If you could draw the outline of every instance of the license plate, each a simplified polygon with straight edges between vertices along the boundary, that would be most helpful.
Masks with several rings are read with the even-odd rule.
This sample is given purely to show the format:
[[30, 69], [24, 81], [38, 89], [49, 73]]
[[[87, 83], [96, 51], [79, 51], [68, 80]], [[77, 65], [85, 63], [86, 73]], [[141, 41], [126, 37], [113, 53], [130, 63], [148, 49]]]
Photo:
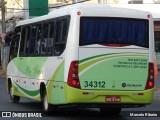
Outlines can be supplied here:
[[107, 96], [105, 99], [106, 102], [121, 102], [121, 97], [119, 96]]

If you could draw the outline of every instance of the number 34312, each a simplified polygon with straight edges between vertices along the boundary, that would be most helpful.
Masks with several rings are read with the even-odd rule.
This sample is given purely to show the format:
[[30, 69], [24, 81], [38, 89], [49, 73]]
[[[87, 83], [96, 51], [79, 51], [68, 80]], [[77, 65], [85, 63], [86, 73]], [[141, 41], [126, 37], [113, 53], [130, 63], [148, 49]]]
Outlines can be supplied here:
[[87, 87], [92, 88], [105, 88], [106, 83], [104, 82], [106, 81], [84, 81], [84, 87], [87, 88]]

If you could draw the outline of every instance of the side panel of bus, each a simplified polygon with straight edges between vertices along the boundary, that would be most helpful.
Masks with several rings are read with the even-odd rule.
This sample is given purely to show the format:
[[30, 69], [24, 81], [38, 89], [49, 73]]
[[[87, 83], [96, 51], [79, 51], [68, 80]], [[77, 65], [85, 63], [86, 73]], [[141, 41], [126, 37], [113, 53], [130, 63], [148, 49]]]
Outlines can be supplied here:
[[19, 96], [28, 98], [40, 101], [41, 100], [40, 96], [41, 86], [44, 85], [47, 92], [48, 102], [54, 104], [65, 103], [64, 86], [64, 70], [65, 52], [65, 48], [66, 42], [69, 23], [69, 16], [66, 16], [58, 18], [49, 20], [31, 24], [32, 25], [27, 25], [21, 26], [21, 42], [18, 44], [20, 45], [19, 50], [15, 51], [19, 53], [18, 56], [11, 60], [8, 66], [7, 71], [7, 83], [9, 79], [10, 80], [12, 81], [13, 90], [13, 94]]
[[[46, 85], [47, 91], [48, 89], [49, 98], [52, 98], [52, 94], [53, 84], [60, 84], [56, 82], [62, 82], [63, 84], [64, 74], [64, 60], [59, 60], [56, 58], [50, 58], [44, 57], [40, 58], [40, 56], [38, 61], [37, 58], [32, 57], [28, 58], [22, 57], [18, 57], [13, 60], [14, 61], [9, 63], [8, 72], [10, 72], [10, 74], [8, 74], [8, 77], [11, 77], [12, 81], [12, 85], [14, 86], [14, 94], [18, 96], [25, 97], [37, 100], [40, 100], [40, 85], [42, 82]], [[57, 64], [52, 64], [52, 62], [53, 61]], [[61, 86], [57, 87], [60, 88]]]

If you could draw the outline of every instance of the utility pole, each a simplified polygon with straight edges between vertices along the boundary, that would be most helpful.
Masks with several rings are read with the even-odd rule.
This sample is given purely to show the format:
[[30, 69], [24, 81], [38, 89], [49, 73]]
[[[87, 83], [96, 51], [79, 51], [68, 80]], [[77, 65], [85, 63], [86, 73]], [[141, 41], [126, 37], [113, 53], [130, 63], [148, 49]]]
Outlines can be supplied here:
[[2, 21], [2, 32], [1, 36], [2, 40], [1, 51], [1, 61], [2, 67], [2, 71], [5, 75], [6, 71], [8, 62], [7, 56], [8, 58], [7, 54], [9, 50], [8, 48], [10, 47], [6, 47], [5, 44], [5, 38], [7, 34], [6, 35], [6, 31], [5, 16], [5, 4], [4, 0], [1, 0], [1, 7]]
[[5, 9], [4, 0], [1, 0], [1, 6], [2, 18], [2, 33], [6, 33], [6, 29], [5, 20]]
[[[24, 9], [29, 9], [29, 0], [23, 0]], [[29, 19], [29, 12], [24, 11], [24, 19]]]

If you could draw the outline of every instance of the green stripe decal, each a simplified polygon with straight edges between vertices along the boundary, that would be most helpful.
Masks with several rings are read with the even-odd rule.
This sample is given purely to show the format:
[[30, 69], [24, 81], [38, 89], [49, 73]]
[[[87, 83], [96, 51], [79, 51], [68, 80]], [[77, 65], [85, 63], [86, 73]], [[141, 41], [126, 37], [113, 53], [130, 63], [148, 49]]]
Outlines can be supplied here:
[[[59, 78], [59, 73], [65, 73], [63, 72], [64, 70], [64, 61], [61, 61], [63, 62], [59, 65], [51, 79], [52, 80], [57, 80], [55, 81], [59, 80], [56, 78]], [[60, 75], [62, 77], [65, 75]]]
[[[62, 67], [64, 67], [64, 61], [62, 61], [62, 62], [58, 67], [51, 78], [51, 80], [47, 82], [47, 85], [46, 83], [47, 89], [49, 86], [49, 89], [52, 85], [50, 81], [55, 81], [58, 75], [60, 70], [61, 70]], [[63, 77], [63, 76], [62, 75], [62, 77]]]
[[[107, 54], [103, 54], [99, 55], [86, 58], [83, 59], [79, 61], [79, 65], [80, 64], [89, 60], [96, 58], [105, 56], [109, 55], [122, 54], [122, 53], [111, 53]], [[141, 54], [144, 55], [144, 53], [133, 53], [136, 54], [141, 55]], [[131, 53], [123, 53], [124, 54], [133, 54]]]
[[30, 91], [23, 88], [15, 82], [13, 82], [17, 85], [15, 86], [19, 86], [17, 87], [19, 88], [26, 94], [32, 97], [39, 95], [40, 91], [38, 90]]
[[[82, 60], [81, 64], [79, 64], [79, 78], [81, 83], [81, 89], [97, 89], [116, 90], [144, 90], [145, 88], [146, 82], [148, 75], [148, 54], [146, 53], [141, 54], [137, 53], [122, 53], [120, 54], [113, 54], [107, 55], [109, 54], [103, 55], [95, 56], [83, 59]], [[126, 85], [124, 88], [121, 83], [125, 83]], [[103, 81], [103, 87], [101, 86]]]
[[42, 69], [44, 65], [47, 60], [47, 57], [18, 57], [13, 60], [13, 61], [15, 65], [19, 72], [20, 72], [26, 76], [24, 77], [35, 78], [37, 77], [43, 72]]
[[[83, 71], [85, 69], [91, 65], [95, 64], [96, 63], [104, 60], [107, 59], [118, 57], [130, 57], [128, 56], [132, 57], [135, 56], [136, 57], [140, 56], [140, 57], [144, 56], [148, 56], [146, 55], [142, 54], [144, 55], [138, 54], [123, 54], [117, 55], [107, 56], [105, 55], [109, 55], [107, 54], [104, 55], [102, 55], [90, 57], [87, 59], [87, 58], [80, 60], [81, 62], [82, 63], [83, 60], [83, 62], [94, 58], [96, 58], [101, 57], [101, 58], [92, 60], [93, 61], [89, 61], [83, 64], [81, 64], [79, 65], [79, 73]], [[102, 57], [100, 56], [105, 56], [107, 57]]]
[[52, 90], [53, 88], [52, 87], [56, 80], [57, 81], [64, 81], [64, 59], [59, 66], [57, 68], [52, 77], [50, 81], [48, 81], [47, 86], [47, 90], [48, 96], [51, 96], [49, 97], [48, 98], [49, 102], [51, 102], [53, 94], [52, 95]]
[[105, 54], [94, 56], [83, 59], [79, 61], [80, 64], [86, 61], [96, 58], [105, 56], [109, 55], [118, 54], [120, 53], [112, 53], [108, 54]]

